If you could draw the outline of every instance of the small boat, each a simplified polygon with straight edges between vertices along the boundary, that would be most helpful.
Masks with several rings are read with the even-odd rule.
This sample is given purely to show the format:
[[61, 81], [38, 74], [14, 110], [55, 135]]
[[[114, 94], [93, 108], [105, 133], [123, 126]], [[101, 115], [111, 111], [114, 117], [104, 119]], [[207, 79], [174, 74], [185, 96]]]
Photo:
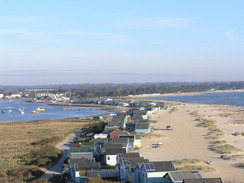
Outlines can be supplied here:
[[62, 108], [63, 111], [71, 111], [73, 109], [71, 108]]
[[38, 111], [45, 111], [45, 109], [43, 108], [42, 108], [39, 107], [34, 110]]
[[39, 113], [39, 111], [33, 110], [32, 113]]
[[14, 112], [10, 109], [6, 111], [2, 111], [2, 113], [10, 113]]
[[21, 115], [25, 114], [24, 113], [24, 109], [19, 108], [18, 110]]

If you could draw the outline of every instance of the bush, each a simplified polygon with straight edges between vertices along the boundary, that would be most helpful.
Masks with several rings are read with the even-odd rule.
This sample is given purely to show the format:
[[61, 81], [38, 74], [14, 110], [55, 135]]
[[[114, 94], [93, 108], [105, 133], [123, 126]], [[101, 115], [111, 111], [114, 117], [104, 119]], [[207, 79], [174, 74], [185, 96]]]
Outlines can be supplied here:
[[95, 177], [93, 178], [88, 178], [87, 183], [113, 183], [113, 181], [105, 180], [99, 177]]
[[52, 137], [43, 139], [35, 143], [31, 143], [34, 145], [39, 145], [43, 146], [48, 145], [52, 145], [57, 143], [61, 141], [62, 139], [62, 138], [58, 136], [54, 136]]
[[49, 180], [50, 183], [65, 183], [65, 181], [64, 181], [62, 176], [60, 175], [56, 175], [51, 178]]
[[216, 171], [217, 170], [209, 166], [197, 165], [188, 165], [186, 166], [185, 166], [177, 168], [177, 170], [186, 171], [196, 171], [194, 170], [203, 171], [208, 171], [208, 172], [212, 171]]
[[199, 159], [185, 158], [186, 159], [178, 160], [173, 161], [179, 164], [183, 164], [188, 163], [192, 164], [205, 162], [204, 163], [207, 161]]
[[26, 154], [21, 157], [27, 164], [33, 164], [39, 166], [46, 166], [52, 163], [56, 162], [56, 161], [62, 154], [62, 152], [58, 149], [52, 146], [45, 146], [40, 149], [36, 150], [32, 150], [31, 152]]
[[39, 167], [33, 166], [25, 166], [21, 167], [17, 169], [11, 171], [11, 174], [15, 176], [18, 180], [22, 180], [28, 182], [32, 181], [36, 179], [44, 174], [45, 173], [38, 168]]
[[47, 179], [43, 179], [39, 180], [35, 180], [30, 183], [52, 183]]
[[105, 124], [104, 122], [99, 122], [101, 123], [95, 123], [87, 125], [86, 128], [81, 129], [83, 130], [83, 133], [84, 135], [90, 133], [100, 133], [104, 130]]
[[241, 135], [241, 132], [235, 132], [233, 135], [237, 136]]
[[8, 182], [7, 179], [7, 175], [5, 171], [1, 168], [0, 169], [0, 182], [3, 183], [7, 183]]
[[212, 142], [212, 145], [210, 146], [210, 150], [212, 150], [219, 153], [223, 154], [228, 153], [237, 152], [241, 150], [237, 148], [232, 145], [228, 144], [227, 143], [227, 142], [223, 140], [219, 140], [217, 141]]

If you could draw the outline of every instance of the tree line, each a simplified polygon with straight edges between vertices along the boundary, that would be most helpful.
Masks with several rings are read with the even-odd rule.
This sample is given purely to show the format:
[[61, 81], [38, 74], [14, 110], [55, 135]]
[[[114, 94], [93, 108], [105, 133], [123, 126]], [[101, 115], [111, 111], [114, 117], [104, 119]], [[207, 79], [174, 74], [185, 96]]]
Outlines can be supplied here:
[[100, 97], [104, 96], [113, 97], [133, 95], [147, 94], [158, 93], [162, 94], [166, 93], [189, 92], [203, 92], [213, 90], [235, 90], [244, 89], [244, 82], [200, 82], [198, 83], [194, 82], [190, 83], [180, 82], [175, 82], [173, 83], [169, 82], [167, 83], [149, 83], [137, 84], [139, 83], [131, 84], [103, 84], [84, 86], [80, 86], [71, 88], [67, 87], [61, 87], [56, 91], [68, 91], [78, 97], [85, 98], [89, 98]]

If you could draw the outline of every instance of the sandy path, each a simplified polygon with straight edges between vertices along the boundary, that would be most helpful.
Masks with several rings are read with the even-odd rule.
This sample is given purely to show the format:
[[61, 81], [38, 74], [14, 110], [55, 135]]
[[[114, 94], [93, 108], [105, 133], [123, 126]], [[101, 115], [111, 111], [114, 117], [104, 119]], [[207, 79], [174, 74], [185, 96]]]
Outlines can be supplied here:
[[[220, 129], [227, 132], [224, 137], [228, 142], [235, 143], [236, 146], [239, 142], [239, 148], [243, 145], [244, 141], [244, 137], [241, 136], [233, 140], [233, 136], [228, 131], [233, 124], [229, 124], [229, 122], [226, 118], [218, 116], [219, 112], [213, 112], [213, 108], [209, 105], [207, 109], [205, 105], [188, 104], [181, 104], [176, 106], [174, 112], [169, 112], [173, 109], [170, 107], [166, 110], [162, 110], [157, 113], [152, 115], [151, 119], [157, 122], [150, 125], [157, 129], [163, 129], [161, 130], [154, 130], [151, 134], [160, 134], [166, 137], [154, 138], [142, 138], [142, 148], [140, 152], [141, 156], [148, 159], [152, 161], [173, 160], [188, 158], [195, 158], [213, 162], [210, 166], [207, 164], [203, 166], [208, 166], [217, 170], [210, 172], [203, 171], [202, 173], [204, 177], [220, 177], [224, 180], [234, 179], [240, 181], [244, 181], [244, 169], [238, 168], [233, 165], [238, 162], [239, 164], [240, 160], [236, 161], [232, 160], [225, 160], [219, 157], [222, 155], [209, 150], [208, 148], [210, 140], [205, 138], [209, 129], [202, 127], [196, 127], [197, 122], [195, 121], [195, 117], [189, 114], [195, 110], [209, 118], [214, 118], [218, 120], [218, 124]], [[156, 143], [161, 142], [164, 144], [159, 148], [152, 148], [152, 144], [157, 144]], [[174, 130], [163, 130], [166, 125], [170, 125]], [[211, 111], [211, 113], [207, 111]]]
[[60, 174], [62, 171], [62, 167], [64, 163], [65, 160], [68, 156], [69, 147], [73, 144], [76, 137], [82, 133], [82, 131], [80, 131], [66, 137], [62, 142], [58, 143], [55, 147], [59, 148], [63, 153], [62, 157], [60, 158], [58, 162], [49, 169], [44, 169], [42, 170], [46, 173], [44, 175], [37, 179], [39, 180], [44, 179], [48, 179], [52, 178], [55, 174]]

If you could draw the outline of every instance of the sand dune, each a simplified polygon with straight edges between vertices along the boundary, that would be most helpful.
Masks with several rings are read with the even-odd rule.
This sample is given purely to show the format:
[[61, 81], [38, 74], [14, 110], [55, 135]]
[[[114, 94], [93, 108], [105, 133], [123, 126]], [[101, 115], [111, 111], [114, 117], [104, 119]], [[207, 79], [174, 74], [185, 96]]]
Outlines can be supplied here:
[[[153, 136], [160, 133], [161, 137], [151, 137], [153, 138], [146, 137], [142, 139], [142, 147], [140, 152], [142, 156], [151, 160], [151, 161], [170, 160], [179, 160], [187, 158], [205, 160], [197, 163], [174, 164], [178, 167], [196, 166], [206, 169], [202, 171], [203, 177], [222, 177], [223, 180], [232, 180], [232, 179], [244, 182], [244, 167], [242, 168], [236, 166], [237, 164], [244, 163], [244, 135], [234, 136], [233, 133], [238, 132], [244, 132], [244, 122], [240, 120], [244, 118], [244, 113], [238, 112], [237, 109], [230, 106], [212, 105], [186, 104], [182, 103], [175, 103], [166, 110], [162, 110], [155, 114], [151, 115], [151, 120], [156, 121], [150, 125], [154, 129], [151, 136]], [[223, 141], [223, 140], [241, 150], [241, 151], [222, 154], [208, 149], [213, 141]], [[219, 129], [223, 135], [217, 136], [209, 135], [209, 127], [199, 127], [199, 121], [194, 120], [197, 118], [192, 112], [196, 113], [203, 119], [216, 121], [213, 124], [214, 130]], [[162, 141], [162, 146], [159, 148], [152, 148], [153, 144], [156, 144]], [[227, 157], [238, 158], [235, 160], [228, 160], [220, 157]], [[174, 130], [165, 130], [166, 125], [170, 125]]]

